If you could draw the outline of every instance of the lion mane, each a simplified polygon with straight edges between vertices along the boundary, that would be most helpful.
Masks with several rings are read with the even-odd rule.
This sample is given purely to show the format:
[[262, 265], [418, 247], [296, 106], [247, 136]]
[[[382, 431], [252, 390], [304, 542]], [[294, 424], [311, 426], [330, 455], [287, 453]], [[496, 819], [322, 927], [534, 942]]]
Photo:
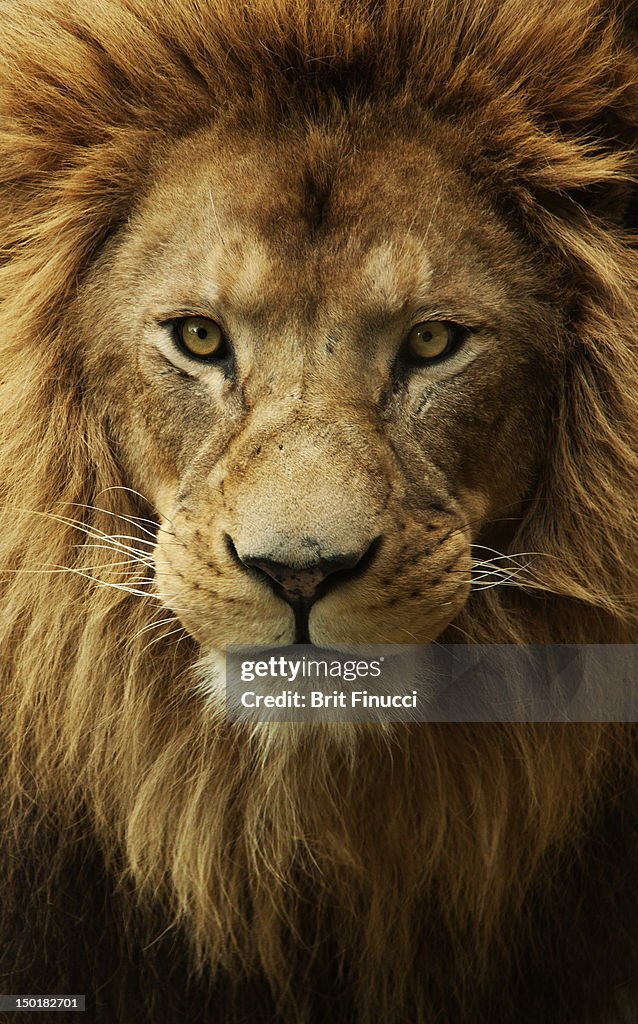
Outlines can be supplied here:
[[1, 795], [0, 970], [5, 991], [86, 992], [98, 1020], [511, 1024], [513, 1020], [558, 1024], [636, 1020], [638, 914], [636, 914], [636, 736], [631, 725], [411, 725], [335, 743], [328, 728], [274, 727], [266, 743], [247, 729], [201, 713], [191, 680], [197, 648], [186, 636], [178, 644], [144, 632], [152, 616], [150, 601], [117, 585], [117, 554], [98, 550], [102, 576], [111, 586], [97, 586], [93, 579], [100, 538], [115, 533], [127, 544], [153, 530], [154, 511], [127, 485], [107, 421], [98, 421], [89, 398], [101, 382], [85, 379], [76, 341], [63, 314], [109, 241], [125, 222], [171, 144], [236, 106], [248, 131], [254, 121], [305, 109], [310, 120], [335, 103], [344, 107], [406, 98], [467, 132], [465, 171], [480, 188], [489, 186], [516, 231], [545, 252], [558, 291], [568, 297], [570, 356], [560, 383], [553, 440], [532, 499], [514, 537], [518, 551], [541, 552], [533, 587], [499, 587], [473, 595], [456, 624], [479, 643], [630, 643], [638, 640], [638, 268], [630, 222], [632, 181], [638, 171], [638, 61], [623, 11], [595, 0], [17, 0], [3, 5], [0, 31]]

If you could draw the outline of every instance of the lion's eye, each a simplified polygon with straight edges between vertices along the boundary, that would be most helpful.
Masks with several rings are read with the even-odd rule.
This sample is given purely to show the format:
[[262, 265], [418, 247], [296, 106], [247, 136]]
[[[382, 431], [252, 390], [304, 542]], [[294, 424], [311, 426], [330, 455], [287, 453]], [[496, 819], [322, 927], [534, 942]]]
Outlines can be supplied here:
[[406, 353], [411, 360], [422, 362], [428, 362], [440, 359], [452, 354], [462, 341], [464, 332], [461, 326], [448, 321], [427, 321], [415, 325], [410, 331], [406, 340]]
[[227, 355], [228, 347], [223, 333], [219, 325], [215, 321], [202, 317], [192, 316], [175, 321], [174, 326], [178, 343], [188, 355], [203, 359], [222, 359]]

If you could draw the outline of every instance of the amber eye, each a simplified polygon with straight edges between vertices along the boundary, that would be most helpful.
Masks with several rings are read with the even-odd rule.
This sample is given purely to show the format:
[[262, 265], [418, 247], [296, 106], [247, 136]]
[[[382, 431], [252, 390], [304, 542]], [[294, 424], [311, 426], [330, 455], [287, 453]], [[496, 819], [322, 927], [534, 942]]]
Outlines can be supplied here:
[[175, 322], [175, 329], [177, 340], [180, 346], [187, 354], [201, 359], [222, 358], [227, 354], [227, 345], [222, 330], [216, 322], [207, 318], [194, 316], [184, 318]]
[[406, 353], [413, 360], [423, 362], [434, 361], [449, 355], [457, 348], [463, 338], [463, 329], [458, 325], [448, 321], [427, 321], [416, 324], [410, 331], [406, 340]]

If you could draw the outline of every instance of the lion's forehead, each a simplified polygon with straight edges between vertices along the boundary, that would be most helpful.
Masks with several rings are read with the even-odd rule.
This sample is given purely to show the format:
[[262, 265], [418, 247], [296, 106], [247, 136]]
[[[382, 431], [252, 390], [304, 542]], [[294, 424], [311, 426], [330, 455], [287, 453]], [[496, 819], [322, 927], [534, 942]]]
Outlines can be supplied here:
[[[415, 225], [407, 234], [390, 222], [378, 224], [375, 238], [345, 232], [317, 238], [296, 238], [292, 219], [289, 242], [282, 241], [280, 228], [273, 235], [265, 225], [222, 215], [210, 189], [183, 197], [185, 206], [199, 215], [175, 219], [176, 229], [157, 246], [148, 246], [136, 257], [141, 270], [135, 302], [158, 308], [174, 306], [176, 310], [189, 303], [251, 323], [257, 328], [286, 329], [302, 333], [309, 327], [356, 337], [364, 328], [377, 328], [382, 321], [420, 312], [489, 323], [496, 324], [520, 303], [521, 289], [515, 281], [500, 272], [498, 260], [468, 244], [459, 246], [458, 236], [431, 228], [426, 239]], [[128, 257], [123, 264], [128, 273]]]
[[[522, 291], [513, 268], [516, 242], [463, 177], [438, 159], [432, 145], [425, 160], [415, 163], [412, 143], [405, 151], [396, 142], [372, 155], [364, 150], [330, 163], [330, 152], [321, 163], [307, 148], [270, 144], [265, 139], [236, 142], [231, 150], [200, 139], [186, 139], [160, 174], [158, 184], [143, 205], [135, 226], [135, 237], [145, 236], [145, 250], [137, 254], [160, 295], [165, 296], [167, 287], [205, 299], [241, 313], [266, 315], [294, 313], [305, 318], [394, 315], [408, 304], [441, 300], [498, 310]], [[186, 184], [182, 170], [185, 164], [190, 169]]]

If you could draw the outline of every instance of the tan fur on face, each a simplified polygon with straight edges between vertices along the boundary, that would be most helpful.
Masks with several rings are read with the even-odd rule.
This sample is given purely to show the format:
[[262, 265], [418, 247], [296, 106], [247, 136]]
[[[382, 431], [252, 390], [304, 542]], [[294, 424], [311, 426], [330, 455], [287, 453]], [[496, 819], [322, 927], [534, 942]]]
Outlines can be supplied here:
[[[232, 560], [224, 535], [251, 546], [265, 541], [264, 524], [283, 523], [286, 543], [320, 527], [326, 544], [382, 542], [366, 573], [317, 602], [310, 621], [316, 639], [625, 642], [638, 640], [636, 526], [638, 401], [636, 254], [619, 225], [635, 160], [636, 62], [612, 16], [596, 3], [390, 3], [367, 5], [266, 0], [245, 6], [210, 0], [205, 33], [195, 7], [183, 2], [23, 0], [4, 9], [0, 41], [0, 336], [2, 347], [2, 767], [3, 819], [23, 843], [27, 819], [58, 816], [67, 843], [89, 828], [114, 866], [134, 879], [143, 909], [183, 928], [203, 969], [263, 972], [291, 1021], [304, 1020], [304, 991], [289, 992], [290, 969], [332, 935], [366, 1021], [400, 1021], [406, 1001], [428, 1020], [423, 957], [441, 990], [453, 974], [460, 996], [525, 932], [519, 911], [533, 882], [551, 873], [555, 852], [578, 842], [603, 781], [635, 760], [624, 727], [400, 727], [385, 733], [232, 729], [198, 691], [198, 661], [212, 666], [218, 648], [235, 639], [288, 643], [293, 637], [290, 608]], [[228, 318], [237, 352], [237, 376], [168, 368], [160, 319], [183, 301]], [[469, 353], [427, 377], [394, 373], [398, 349], [415, 316], [468, 320], [480, 329]], [[468, 593], [471, 541], [530, 558], [522, 585]], [[434, 918], [447, 938], [448, 965], [414, 944]]]

